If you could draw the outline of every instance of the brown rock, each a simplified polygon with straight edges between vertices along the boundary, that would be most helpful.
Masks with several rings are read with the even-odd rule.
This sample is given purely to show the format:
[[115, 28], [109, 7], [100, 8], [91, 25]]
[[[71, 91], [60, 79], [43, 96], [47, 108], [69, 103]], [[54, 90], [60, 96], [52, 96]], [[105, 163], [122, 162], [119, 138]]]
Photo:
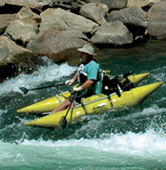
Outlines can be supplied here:
[[0, 36], [0, 81], [1, 83], [4, 79], [9, 78], [13, 76], [15, 76], [22, 72], [29, 73], [34, 72], [32, 71], [37, 70], [37, 68], [36, 64], [42, 64], [38, 57], [31, 51], [21, 47], [16, 44], [8, 38], [4, 36]]
[[[82, 46], [87, 42], [79, 38], [78, 39], [78, 34], [77, 30], [76, 33], [73, 31], [60, 31], [51, 29], [40, 33], [32, 40], [27, 44], [27, 48], [34, 52], [35, 53], [41, 56], [46, 56], [50, 58], [55, 62], [57, 63], [71, 60], [72, 57], [74, 61], [76, 56], [77, 57], [78, 57], [78, 53], [76, 52], [76, 48], [78, 48]], [[82, 36], [80, 32], [80, 36], [84, 37], [84, 36], [83, 34]], [[78, 60], [78, 58], [75, 59]]]
[[16, 14], [0, 14], [0, 34], [3, 34], [5, 31], [7, 27], [10, 23], [11, 22], [17, 19], [17, 18]]

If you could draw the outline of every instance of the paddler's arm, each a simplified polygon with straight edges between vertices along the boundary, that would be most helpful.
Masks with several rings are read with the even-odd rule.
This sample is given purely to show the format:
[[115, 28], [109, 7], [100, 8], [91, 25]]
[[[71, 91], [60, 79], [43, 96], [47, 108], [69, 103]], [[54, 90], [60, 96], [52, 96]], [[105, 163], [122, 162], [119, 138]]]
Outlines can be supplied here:
[[73, 88], [73, 91], [80, 91], [87, 88], [91, 86], [94, 82], [95, 81], [89, 79], [85, 81], [86, 82], [81, 85], [81, 86]]
[[72, 78], [75, 82], [77, 79], [77, 75], [74, 75], [74, 77]]

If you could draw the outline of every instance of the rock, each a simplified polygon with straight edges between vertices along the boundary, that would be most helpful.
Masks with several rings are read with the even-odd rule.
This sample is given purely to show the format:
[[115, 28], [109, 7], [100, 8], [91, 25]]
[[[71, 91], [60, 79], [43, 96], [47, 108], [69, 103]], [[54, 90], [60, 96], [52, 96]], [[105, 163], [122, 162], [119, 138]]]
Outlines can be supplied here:
[[65, 30], [79, 30], [84, 33], [89, 33], [93, 34], [99, 26], [99, 25], [92, 21], [83, 17], [84, 16], [77, 15], [73, 13], [66, 11], [62, 9], [58, 8], [59, 9], [48, 9], [45, 11], [41, 13], [42, 23], [41, 21], [40, 28], [40, 32], [44, 31], [48, 29], [53, 29], [62, 31]]
[[109, 10], [117, 9], [121, 9], [126, 7], [127, 5], [127, 1], [129, 0], [85, 0], [85, 2], [90, 3], [99, 3], [106, 4], [107, 5]]
[[81, 6], [85, 4], [86, 3], [80, 0], [51, 0], [51, 2], [49, 4], [50, 7], [59, 8], [66, 9], [64, 10], [69, 10], [74, 13], [77, 13], [78, 14], [81, 7]]
[[148, 12], [149, 19], [148, 24], [148, 28], [147, 26], [148, 33], [152, 38], [159, 39], [166, 39], [166, 22], [163, 21], [166, 21], [166, 2], [158, 2], [157, 4], [156, 2]]
[[[1, 64], [5, 64], [5, 60], [8, 58], [9, 54], [9, 50], [5, 42], [1, 41], [0, 42], [0, 62]], [[1, 37], [0, 36], [0, 38], [1, 38]]]
[[18, 19], [16, 15], [17, 14], [0, 14], [0, 34], [3, 34], [5, 31], [7, 27], [10, 23], [11, 22], [17, 19]]
[[137, 6], [133, 6], [128, 8], [127, 8], [119, 10], [120, 11], [113, 11], [108, 15], [107, 19], [110, 23], [111, 22], [118, 20], [124, 23], [125, 24], [129, 24], [137, 26], [147, 27], [147, 19], [148, 21], [147, 13], [142, 10], [141, 7]]
[[151, 9], [151, 6], [155, 3], [161, 1], [159, 0], [128, 0], [127, 7], [131, 7], [136, 5], [140, 7], [145, 8], [145, 7], [149, 9], [150, 7]]
[[11, 5], [15, 6], [14, 5], [16, 6], [27, 7], [38, 10], [38, 11], [42, 11], [43, 6], [49, 5], [48, 4], [52, 1], [50, 0], [41, 0], [43, 1], [37, 0], [0, 0], [0, 7], [7, 5]]
[[89, 3], [84, 5], [83, 5], [80, 10], [80, 14], [85, 17], [94, 21], [100, 25], [101, 25], [107, 22], [105, 18], [106, 15], [108, 11], [108, 9], [107, 5], [99, 3]]
[[[10, 77], [18, 74], [23, 71], [29, 73], [36, 69], [37, 69], [36, 63], [41, 64], [42, 60], [38, 63], [39, 56], [47, 56], [57, 63], [60, 63], [64, 61], [76, 63], [74, 62], [79, 60], [77, 57], [79, 54], [76, 49], [82, 46], [86, 43], [90, 42], [97, 45], [100, 44], [107, 45], [119, 46], [132, 43], [139, 37], [144, 38], [166, 39], [166, 25], [164, 21], [166, 20], [166, 0], [0, 0], [0, 34], [4, 36], [0, 36], [0, 82], [5, 77]], [[146, 32], [148, 36], [145, 37]]]
[[134, 38], [140, 35], [144, 35], [145, 31], [147, 27], [147, 19], [148, 21], [147, 13], [140, 8], [142, 7], [137, 6], [134, 6], [127, 8], [117, 11], [113, 11], [108, 15], [107, 20], [110, 22], [117, 21], [117, 20], [122, 22], [126, 25], [129, 30], [133, 35]]
[[70, 60], [70, 56], [74, 57], [72, 58], [78, 57], [78, 53], [74, 53], [76, 52], [76, 48], [78, 48], [84, 45], [84, 44], [88, 42], [79, 38], [78, 39], [78, 34], [81, 37], [85, 37], [80, 31], [80, 33], [77, 31], [60, 31], [51, 29], [43, 32], [41, 32], [32, 40], [27, 44], [27, 48], [34, 52], [35, 53], [41, 56], [46, 56], [53, 60], [53, 61], [57, 63]]
[[132, 35], [128, 30], [123, 24], [121, 21], [113, 21], [115, 22], [111, 22], [101, 25], [100, 27], [96, 33], [90, 40], [91, 43], [96, 44], [109, 44], [121, 46], [121, 45], [128, 44], [132, 43], [133, 40]]
[[37, 69], [37, 64], [42, 64], [41, 60], [38, 57], [38, 56], [33, 53], [29, 50], [21, 47], [16, 44], [11, 40], [8, 38], [4, 36], [0, 36], [0, 81], [1, 83], [4, 79], [9, 78], [13, 76], [15, 76], [21, 73], [21, 72], [30, 73]]
[[40, 16], [33, 12], [32, 11], [30, 8], [26, 7], [22, 7], [20, 11], [18, 12], [16, 16], [20, 19], [32, 19], [39, 23], [41, 22], [41, 20]]
[[6, 30], [5, 35], [11, 37], [12, 39], [20, 44], [26, 45], [38, 32], [38, 29], [36, 21], [35, 21], [31, 19], [20, 19], [16, 20], [10, 23]]

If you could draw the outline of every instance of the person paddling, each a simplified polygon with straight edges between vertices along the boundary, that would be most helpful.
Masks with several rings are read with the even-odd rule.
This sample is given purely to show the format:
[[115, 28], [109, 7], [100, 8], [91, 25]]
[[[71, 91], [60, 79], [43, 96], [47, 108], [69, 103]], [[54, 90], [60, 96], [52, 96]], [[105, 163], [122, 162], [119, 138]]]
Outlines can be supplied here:
[[73, 94], [68, 98], [59, 106], [54, 110], [53, 111], [52, 113], [55, 113], [59, 111], [63, 110], [67, 108], [71, 105], [74, 100], [79, 103], [83, 97], [85, 98], [95, 94], [100, 94], [101, 92], [101, 82], [99, 78], [99, 73], [100, 67], [96, 60], [92, 57], [97, 54], [95, 54], [94, 49], [91, 45], [87, 44], [86, 44], [81, 48], [76, 49], [80, 52], [80, 59], [82, 63], [80, 65], [77, 70], [77, 72], [72, 79], [66, 81], [65, 84], [69, 86], [73, 84], [76, 80], [80, 84], [79, 87], [74, 87], [73, 90]]

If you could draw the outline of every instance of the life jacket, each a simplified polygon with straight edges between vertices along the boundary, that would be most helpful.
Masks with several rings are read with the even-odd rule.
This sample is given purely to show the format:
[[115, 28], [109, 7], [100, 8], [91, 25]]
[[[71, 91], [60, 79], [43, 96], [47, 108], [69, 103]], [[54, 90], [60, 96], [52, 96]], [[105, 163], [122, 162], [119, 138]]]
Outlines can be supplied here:
[[[80, 83], [84, 83], [87, 79], [88, 75], [85, 71], [84, 73], [84, 69], [85, 65], [84, 64], [80, 64], [80, 66], [79, 66], [77, 71], [78, 81]], [[103, 76], [103, 71], [101, 68], [98, 72], [97, 80], [95, 82], [102, 80]], [[97, 61], [93, 59], [89, 61], [89, 62], [85, 64], [87, 64], [91, 61], [92, 61], [92, 60], [96, 62]]]
[[84, 83], [87, 79], [88, 74], [84, 72], [84, 66], [86, 65], [82, 64], [78, 67], [77, 73], [78, 79], [77, 79], [79, 83]]

